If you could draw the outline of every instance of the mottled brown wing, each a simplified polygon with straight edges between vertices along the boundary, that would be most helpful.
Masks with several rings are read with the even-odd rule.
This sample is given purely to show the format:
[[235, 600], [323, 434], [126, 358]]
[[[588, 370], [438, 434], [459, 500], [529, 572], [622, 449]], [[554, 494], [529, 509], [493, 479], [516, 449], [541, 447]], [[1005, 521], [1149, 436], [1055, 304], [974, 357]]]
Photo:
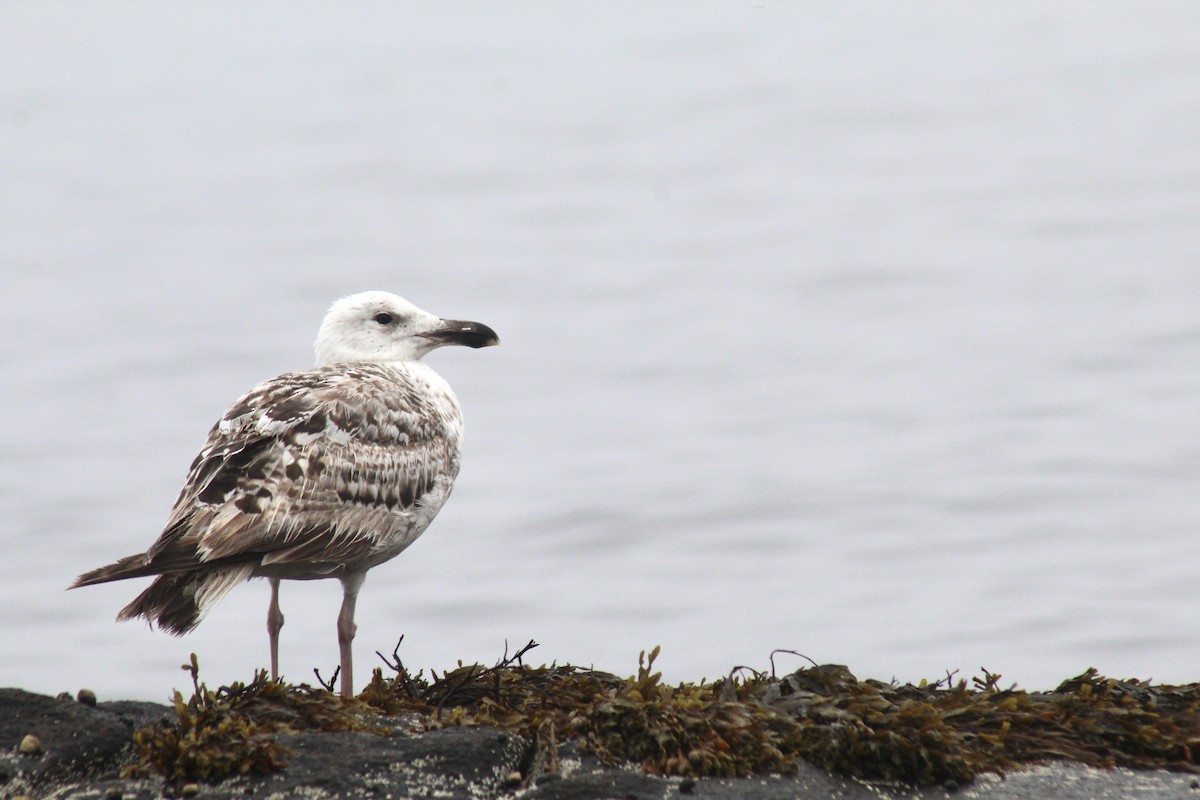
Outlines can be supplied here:
[[443, 409], [412, 383], [408, 373], [378, 365], [340, 366], [287, 374], [260, 385], [234, 404], [212, 431], [192, 466], [162, 537], [148, 553], [154, 566], [165, 571], [205, 563], [263, 559], [279, 564], [294, 562], [348, 563], [368, 559], [388, 539], [417, 521], [416, 508], [436, 495], [442, 500], [457, 470], [461, 422], [455, 404]]

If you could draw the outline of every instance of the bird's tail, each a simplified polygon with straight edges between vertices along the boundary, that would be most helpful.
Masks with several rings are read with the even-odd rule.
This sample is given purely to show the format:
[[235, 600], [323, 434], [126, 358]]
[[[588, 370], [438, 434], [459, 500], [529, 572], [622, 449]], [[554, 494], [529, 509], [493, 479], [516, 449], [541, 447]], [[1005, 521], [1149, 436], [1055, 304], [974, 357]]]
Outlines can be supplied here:
[[84, 586], [160, 573], [161, 570], [153, 568], [150, 564], [150, 557], [144, 553], [122, 558], [111, 564], [81, 574], [68, 588], [72, 589]]
[[[252, 577], [254, 566], [250, 564], [239, 564], [218, 568], [208, 567], [159, 575], [152, 584], [118, 614], [118, 622], [141, 616], [173, 635], [181, 635], [196, 627], [208, 609], [238, 584]], [[92, 583], [116, 578], [99, 578]]]

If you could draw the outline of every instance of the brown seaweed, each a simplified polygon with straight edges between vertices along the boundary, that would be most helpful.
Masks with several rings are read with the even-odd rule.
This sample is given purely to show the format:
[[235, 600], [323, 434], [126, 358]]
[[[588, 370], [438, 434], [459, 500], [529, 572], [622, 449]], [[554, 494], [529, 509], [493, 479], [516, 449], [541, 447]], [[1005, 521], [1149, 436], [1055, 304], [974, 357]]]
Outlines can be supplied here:
[[192, 661], [193, 695], [187, 702], [176, 692], [177, 724], [139, 730], [135, 736], [140, 761], [131, 772], [160, 774], [171, 780], [218, 780], [226, 775], [282, 768], [289, 754], [273, 742], [272, 734], [287, 731], [367, 730], [381, 732], [400, 724], [417, 731], [457, 725], [492, 725], [517, 733], [530, 743], [529, 771], [556, 770], [558, 743], [569, 742], [608, 765], [634, 765], [649, 774], [692, 777], [728, 777], [793, 772], [801, 760], [842, 775], [873, 781], [919, 785], [969, 782], [982, 773], [999, 773], [1056, 759], [1094, 766], [1200, 771], [1200, 685], [1170, 686], [1106, 678], [1091, 669], [1046, 693], [999, 687], [999, 675], [987, 672], [969, 682], [952, 678], [917, 685], [857, 679], [844, 665], [813, 665], [782, 676], [739, 667], [722, 680], [667, 685], [653, 668], [660, 649], [640, 654], [637, 674], [628, 677], [567, 665], [527, 666], [522, 660], [536, 644], [532, 642], [491, 666], [459, 664], [449, 671], [411, 674], [395, 651], [357, 698], [345, 701], [324, 689], [283, 684], [258, 673], [252, 682], [209, 691], [199, 680], [195, 656]]

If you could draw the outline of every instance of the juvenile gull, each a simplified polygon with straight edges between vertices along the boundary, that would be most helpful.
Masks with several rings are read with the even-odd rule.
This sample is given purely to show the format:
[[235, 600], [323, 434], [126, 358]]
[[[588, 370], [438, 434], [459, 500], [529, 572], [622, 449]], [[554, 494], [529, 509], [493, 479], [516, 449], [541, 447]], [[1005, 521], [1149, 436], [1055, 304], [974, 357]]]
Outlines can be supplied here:
[[266, 380], [236, 401], [212, 429], [202, 450], [195, 458], [163, 532], [149, 550], [80, 575], [70, 588], [155, 574], [154, 582], [118, 614], [118, 621], [141, 616], [177, 636], [196, 628], [207, 610], [236, 585], [253, 577], [267, 577], [271, 587], [268, 626], [272, 677], [278, 677], [278, 635], [284, 621], [278, 601], [279, 580], [337, 578], [343, 585], [343, 600], [337, 623], [342, 696], [353, 696], [352, 649], [356, 597], [368, 570], [398, 555], [426, 529], [448, 497], [460, 465], [462, 411], [448, 384], [419, 359], [439, 346], [454, 344], [476, 348], [499, 344], [495, 331], [481, 323], [440, 319], [387, 292], [366, 292], [337, 300], [324, 318], [315, 345], [317, 367]]

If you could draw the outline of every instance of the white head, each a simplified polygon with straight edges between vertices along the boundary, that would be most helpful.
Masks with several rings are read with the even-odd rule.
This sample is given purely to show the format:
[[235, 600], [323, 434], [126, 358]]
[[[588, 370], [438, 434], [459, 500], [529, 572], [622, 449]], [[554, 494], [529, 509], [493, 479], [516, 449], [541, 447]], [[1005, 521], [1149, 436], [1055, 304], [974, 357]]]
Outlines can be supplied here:
[[423, 311], [402, 298], [383, 291], [370, 291], [342, 298], [333, 304], [322, 322], [315, 345], [317, 366], [345, 362], [390, 362], [418, 360], [431, 350], [444, 345], [457, 344], [476, 348], [498, 344], [498, 338], [492, 329], [479, 323], [456, 320], [445, 320]]

